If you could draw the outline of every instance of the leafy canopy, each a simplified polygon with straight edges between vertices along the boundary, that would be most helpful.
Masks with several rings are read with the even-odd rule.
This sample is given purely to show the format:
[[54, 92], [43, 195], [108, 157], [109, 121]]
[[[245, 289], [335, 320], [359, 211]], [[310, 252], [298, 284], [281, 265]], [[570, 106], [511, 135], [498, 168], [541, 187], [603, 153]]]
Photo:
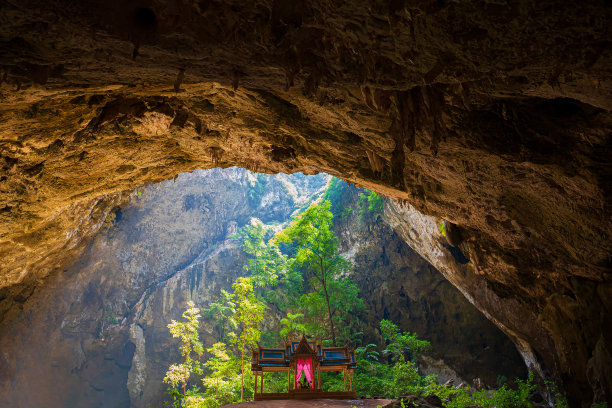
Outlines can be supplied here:
[[280, 321], [282, 327], [280, 331], [280, 335], [283, 340], [288, 341], [289, 339], [298, 338], [302, 334], [306, 334], [306, 327], [302, 322], [305, 314], [299, 313], [294, 314], [290, 313], [287, 313], [287, 316]]
[[416, 333], [404, 332], [400, 332], [398, 326], [389, 320], [383, 319], [380, 323], [381, 334], [387, 345], [382, 355], [389, 355], [393, 361], [410, 361], [415, 362], [420, 355], [425, 351], [431, 348], [431, 344], [427, 341], [418, 339]]
[[180, 398], [177, 389], [180, 385], [183, 391], [183, 398], [186, 393], [186, 386], [192, 374], [202, 374], [202, 366], [198, 360], [203, 352], [203, 346], [199, 339], [198, 329], [199, 327], [200, 311], [192, 301], [188, 301], [188, 309], [181, 315], [187, 321], [183, 322], [179, 322], [172, 320], [168, 327], [173, 338], [180, 338], [180, 352], [183, 359], [182, 363], [171, 365], [166, 373], [163, 381], [171, 386], [174, 390], [174, 395]]
[[384, 198], [378, 194], [369, 190], [365, 190], [365, 193], [360, 193], [359, 198], [357, 204], [360, 208], [359, 213], [360, 219], [364, 219], [368, 214], [375, 218], [379, 215], [383, 213], [384, 209]]
[[264, 304], [258, 300], [254, 292], [252, 280], [249, 278], [239, 277], [233, 285], [234, 291], [234, 300], [236, 307], [234, 314], [230, 318], [234, 325], [239, 331], [237, 335], [233, 336], [232, 343], [236, 346], [241, 357], [241, 402], [243, 401], [244, 395], [244, 383], [245, 373], [244, 364], [247, 350], [257, 345], [261, 335], [259, 328], [259, 324], [263, 321], [265, 308]]
[[231, 333], [233, 333], [236, 329], [234, 322], [231, 318], [235, 312], [236, 305], [233, 301], [233, 295], [225, 290], [222, 289], [218, 300], [209, 304], [209, 307], [204, 310], [204, 317], [208, 320], [214, 322], [214, 327], [218, 333], [218, 338], [222, 340]]
[[333, 231], [333, 214], [330, 210], [331, 204], [327, 199], [320, 205], [314, 205], [310, 207], [286, 229], [277, 235], [277, 241], [290, 245], [294, 255], [288, 261], [289, 270], [302, 272], [308, 284], [312, 290], [300, 297], [300, 305], [306, 312], [307, 319], [311, 324], [306, 327], [311, 334], [321, 336], [321, 332], [327, 331], [327, 327], [323, 327], [321, 323], [326, 318], [333, 345], [336, 344], [337, 333], [335, 327], [357, 311], [363, 309], [363, 302], [358, 296], [358, 289], [348, 276], [351, 266], [350, 262], [338, 254], [338, 240]]
[[219, 342], [212, 345], [207, 351], [211, 355], [204, 365], [209, 373], [202, 381], [205, 388], [205, 392], [201, 399], [200, 404], [205, 407], [216, 407], [235, 402], [240, 385], [239, 382], [239, 365], [233, 354], [227, 350], [225, 343]]
[[286, 274], [286, 267], [287, 257], [278, 248], [273, 242], [266, 244], [264, 238], [266, 233], [262, 225], [258, 224], [242, 230], [243, 248], [246, 253], [252, 256], [244, 268], [249, 274], [255, 287], [275, 286], [278, 282], [278, 280], [284, 278]]

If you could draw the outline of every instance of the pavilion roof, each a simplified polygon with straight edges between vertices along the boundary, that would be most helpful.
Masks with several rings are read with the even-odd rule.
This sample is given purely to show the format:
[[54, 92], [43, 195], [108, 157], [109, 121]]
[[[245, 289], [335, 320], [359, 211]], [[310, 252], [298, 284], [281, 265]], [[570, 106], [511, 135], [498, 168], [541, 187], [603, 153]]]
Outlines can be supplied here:
[[253, 350], [252, 367], [253, 371], [258, 371], [265, 367], [274, 368], [290, 367], [291, 361], [299, 355], [303, 355], [308, 354], [314, 356], [321, 366], [345, 366], [349, 368], [355, 368], [356, 364], [354, 349], [349, 349], [348, 345], [340, 346], [323, 347], [321, 341], [313, 340], [308, 340], [304, 334], [300, 340], [293, 339], [285, 343], [285, 348], [271, 348], [258, 346], [258, 348]]

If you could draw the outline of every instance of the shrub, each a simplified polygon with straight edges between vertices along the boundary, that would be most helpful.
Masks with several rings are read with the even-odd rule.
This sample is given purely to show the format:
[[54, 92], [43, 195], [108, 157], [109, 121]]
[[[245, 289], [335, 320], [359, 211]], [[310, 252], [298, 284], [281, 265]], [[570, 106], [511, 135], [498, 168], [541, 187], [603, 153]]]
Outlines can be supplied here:
[[356, 205], [360, 207], [359, 215], [361, 220], [369, 213], [372, 217], [376, 217], [384, 212], [384, 198], [378, 194], [367, 189], [366, 192], [360, 194]]

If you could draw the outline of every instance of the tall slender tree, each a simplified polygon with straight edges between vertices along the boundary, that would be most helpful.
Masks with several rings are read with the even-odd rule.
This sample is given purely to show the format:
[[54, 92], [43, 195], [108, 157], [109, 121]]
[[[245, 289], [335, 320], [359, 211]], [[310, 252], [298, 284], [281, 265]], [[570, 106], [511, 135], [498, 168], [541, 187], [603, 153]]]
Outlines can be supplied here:
[[[163, 380], [176, 390], [180, 384], [182, 391], [182, 398], [184, 399], [187, 393], [186, 386], [192, 374], [202, 374], [202, 368], [199, 359], [203, 352], [203, 346], [199, 339], [198, 329], [199, 327], [200, 309], [196, 308], [194, 302], [188, 301], [188, 309], [181, 315], [187, 320], [184, 322], [179, 322], [172, 320], [168, 327], [173, 337], [180, 339], [180, 352], [184, 361], [179, 364], [174, 364], [170, 366]], [[175, 391], [172, 395], [178, 395]]]
[[237, 346], [241, 357], [241, 402], [243, 401], [244, 395], [244, 368], [245, 354], [248, 348], [255, 347], [260, 338], [261, 333], [258, 327], [264, 317], [265, 305], [257, 299], [254, 292], [252, 280], [249, 278], [239, 277], [233, 285], [234, 291], [234, 302], [236, 306], [235, 312], [231, 319], [239, 331], [233, 338], [232, 342]]
[[219, 342], [214, 344], [206, 350], [211, 354], [209, 358], [203, 365], [210, 371], [203, 380], [203, 385], [206, 387], [203, 399], [206, 407], [219, 406], [234, 402], [236, 396], [238, 371], [237, 362], [231, 352], [227, 350], [225, 343]]
[[336, 345], [337, 336], [335, 322], [341, 312], [347, 314], [363, 307], [363, 303], [357, 295], [358, 290], [347, 275], [351, 267], [350, 262], [338, 254], [338, 241], [332, 229], [333, 225], [333, 214], [330, 210], [331, 204], [327, 199], [320, 205], [314, 205], [310, 207], [286, 229], [276, 237], [278, 241], [295, 246], [295, 257], [289, 260], [289, 268], [299, 268], [304, 270], [311, 285], [316, 290], [303, 296], [302, 303], [309, 309], [317, 311], [319, 302], [324, 302], [333, 345]]

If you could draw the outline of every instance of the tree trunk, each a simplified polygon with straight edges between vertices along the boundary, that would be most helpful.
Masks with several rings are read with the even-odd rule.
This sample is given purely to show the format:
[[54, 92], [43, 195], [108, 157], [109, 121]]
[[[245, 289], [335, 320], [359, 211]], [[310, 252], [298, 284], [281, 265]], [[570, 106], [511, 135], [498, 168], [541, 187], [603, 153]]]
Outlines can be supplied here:
[[244, 351], [245, 343], [244, 341], [242, 345], [241, 360], [241, 400], [239, 401], [243, 402], [243, 398], [244, 378]]
[[323, 287], [325, 295], [328, 312], [330, 323], [332, 338], [332, 342], [333, 346], [336, 346], [336, 341], [335, 332], [332, 315], [330, 305], [326, 282], [327, 282], [325, 274], [325, 268], [323, 264], [323, 258], [319, 256], [320, 264], [321, 277], [320, 281]]
[[336, 346], [336, 341], [335, 332], [332, 315], [330, 306], [329, 297], [327, 291], [327, 289], [325, 283], [323, 286], [326, 299], [327, 306], [331, 329], [332, 338], [332, 342], [333, 346]]

